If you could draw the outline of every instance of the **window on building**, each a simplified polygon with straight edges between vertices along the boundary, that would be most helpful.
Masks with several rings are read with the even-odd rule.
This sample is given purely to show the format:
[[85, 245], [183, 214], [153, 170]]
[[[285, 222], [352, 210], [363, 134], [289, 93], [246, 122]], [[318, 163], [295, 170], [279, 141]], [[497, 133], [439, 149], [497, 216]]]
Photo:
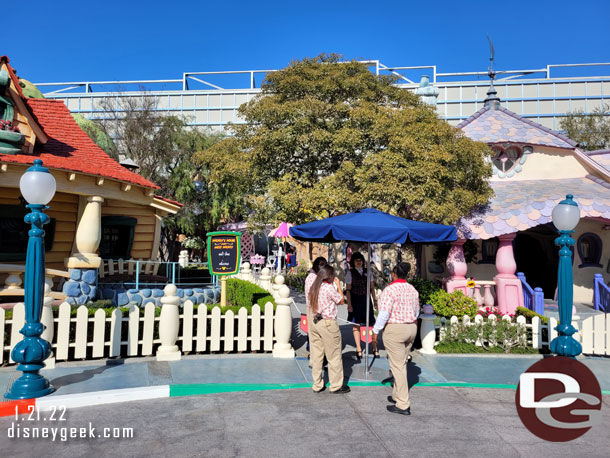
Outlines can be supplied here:
[[602, 242], [599, 236], [593, 233], [585, 233], [579, 237], [577, 244], [577, 248], [581, 263], [578, 268], [587, 267], [597, 267], [601, 268], [604, 267], [600, 264], [600, 260], [602, 252]]
[[122, 216], [104, 216], [102, 219], [102, 235], [99, 249], [100, 255], [103, 259], [129, 259], [133, 243], [135, 228], [137, 222], [137, 218]]
[[506, 174], [516, 167], [519, 163], [522, 153], [521, 149], [517, 146], [510, 146], [506, 148], [497, 145], [492, 147], [493, 154], [492, 157], [492, 162], [498, 171]]
[[481, 256], [482, 255], [481, 263], [491, 264], [495, 264], [496, 260], [496, 255], [498, 248], [499, 244], [499, 240], [496, 236], [495, 238], [484, 240], [482, 242]]
[[[31, 225], [24, 223], [24, 216], [29, 212], [25, 205], [0, 205], [0, 262], [15, 261], [25, 261], [28, 241], [28, 232], [31, 228]], [[44, 226], [45, 234], [45, 251], [50, 251], [53, 245], [56, 221], [52, 217], [50, 222]]]

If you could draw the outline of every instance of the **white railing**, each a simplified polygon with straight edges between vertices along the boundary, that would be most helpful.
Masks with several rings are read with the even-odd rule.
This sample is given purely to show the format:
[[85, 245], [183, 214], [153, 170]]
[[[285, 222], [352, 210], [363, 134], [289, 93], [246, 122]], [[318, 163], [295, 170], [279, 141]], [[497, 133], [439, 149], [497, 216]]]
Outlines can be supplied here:
[[[25, 271], [25, 266], [16, 264], [0, 264], [0, 273], [6, 273], [7, 275], [4, 281], [4, 286], [0, 290], [0, 296], [23, 296], [24, 294], [22, 275]], [[69, 272], [53, 269], [45, 269], [45, 277], [52, 287], [54, 277], [58, 277], [60, 281], [58, 285], [61, 289], [61, 280], [62, 278], [68, 279], [70, 276]], [[50, 291], [49, 295], [54, 299], [64, 300], [66, 296], [62, 291]]]
[[[158, 330], [161, 318], [155, 315], [155, 306], [151, 302], [141, 309], [133, 305], [125, 315], [117, 307], [108, 318], [101, 308], [90, 317], [86, 306], [78, 307], [75, 317], [71, 316], [71, 306], [64, 302], [52, 315], [53, 325], [51, 329], [43, 314], [42, 322], [51, 330], [51, 336], [43, 336], [50, 340], [56, 360], [75, 360], [125, 356], [152, 356], [160, 340]], [[237, 314], [230, 310], [223, 314], [217, 305], [211, 311], [203, 304], [196, 309], [191, 301], [186, 301], [180, 311], [178, 325], [182, 332], [176, 343], [181, 353], [198, 352], [223, 352], [272, 351], [274, 340], [274, 312], [272, 303], [267, 303], [263, 310], [255, 303], [249, 316], [245, 308], [241, 308]], [[5, 309], [0, 310], [0, 364], [13, 363], [9, 352], [23, 337], [19, 332], [25, 321], [25, 310], [23, 302], [15, 305], [12, 318], [5, 321]], [[5, 334], [10, 337], [5, 342]]]
[[[573, 336], [582, 346], [582, 353], [589, 355], [610, 355], [610, 314], [600, 314], [591, 316], [580, 321], [572, 322], [577, 331]], [[519, 316], [512, 320], [508, 315], [501, 318], [516, 325], [524, 326], [529, 332], [526, 333], [527, 337], [527, 346], [534, 348], [540, 349], [544, 346], [549, 346], [550, 342], [558, 335], [555, 329], [558, 323], [556, 319], [551, 316], [548, 320], [548, 324], [544, 324], [539, 317], [533, 317], [531, 323], [527, 323], [525, 317]], [[472, 325], [476, 323], [484, 323], [484, 318], [478, 314], [473, 321], [468, 316], [464, 316], [461, 321], [466, 325]], [[455, 324], [460, 321], [458, 317], [454, 316], [449, 321], [448, 325]], [[441, 326], [441, 341], [444, 333], [448, 331], [448, 326]], [[489, 315], [488, 320], [494, 321], [498, 319], [493, 315]]]

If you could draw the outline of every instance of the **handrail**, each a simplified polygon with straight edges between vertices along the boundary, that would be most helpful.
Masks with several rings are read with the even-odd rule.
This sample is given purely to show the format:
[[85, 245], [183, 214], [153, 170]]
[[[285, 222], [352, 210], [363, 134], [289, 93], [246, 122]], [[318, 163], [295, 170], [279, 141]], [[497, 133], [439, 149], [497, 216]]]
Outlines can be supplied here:
[[[25, 265], [13, 264], [0, 264], [0, 272], [25, 272]], [[45, 272], [47, 275], [63, 277], [66, 278], [70, 278], [70, 273], [66, 271], [59, 270], [46, 268]]]
[[605, 313], [610, 313], [610, 289], [604, 281], [602, 274], [594, 274], [594, 308]]
[[538, 287], [532, 289], [530, 285], [527, 283], [525, 275], [523, 272], [518, 272], [517, 277], [521, 280], [524, 298], [524, 303], [525, 307], [531, 310], [540, 315], [544, 315], [544, 294], [542, 288]]
[[[158, 267], [162, 264], [166, 265], [166, 276], [171, 284], [180, 284], [180, 266], [179, 262], [164, 261], [156, 260], [138, 260], [134, 259], [122, 260], [104, 259], [103, 264], [100, 269], [100, 278], [105, 278], [103, 277], [109, 273], [104, 270], [106, 269], [110, 270], [109, 266], [112, 262], [112, 272], [114, 273], [116, 268], [120, 272], [119, 264], [122, 263], [123, 265], [130, 264], [135, 264], [135, 272], [128, 270], [127, 274], [135, 276], [134, 288], [139, 289], [141, 284], [140, 279], [140, 274], [156, 274]], [[207, 262], [189, 262], [188, 265], [202, 265], [207, 266]], [[216, 275], [212, 275], [212, 284], [217, 286], [218, 282]], [[151, 266], [152, 265], [156, 266], [154, 270], [150, 271], [147, 266]]]
[[[266, 74], [278, 71], [278, 69], [262, 69], [260, 70], [239, 70], [219, 71], [183, 72], [180, 79], [134, 80], [92, 81], [40, 82], [35, 85], [39, 87], [65, 87], [44, 94], [48, 96], [63, 95], [61, 91], [84, 88], [85, 93], [93, 92], [93, 86], [118, 86], [114, 92], [141, 92], [141, 88], [135, 91], [126, 91], [123, 85], [144, 85], [173, 84], [180, 85], [185, 93], [190, 90], [188, 83], [190, 79], [219, 90], [234, 90], [243, 89], [250, 90], [255, 89], [255, 74]], [[439, 78], [454, 78], [458, 77], [473, 78], [484, 77], [488, 75], [488, 71], [446, 72], [437, 72], [437, 65], [411, 66], [386, 66], [378, 60], [363, 60], [359, 63], [368, 64], [375, 67], [374, 73], [379, 75], [380, 71], [389, 72], [412, 84], [417, 84], [398, 72], [398, 70], [407, 71], [430, 69], [432, 73], [432, 83], [441, 83], [450, 81], [438, 81]], [[496, 81], [505, 80], [538, 73], [544, 75], [541, 79], [545, 80], [558, 79], [551, 77], [551, 69], [565, 68], [602, 67], [610, 66], [610, 62], [594, 62], [590, 63], [562, 64], [550, 64], [540, 68], [535, 68], [511, 70], [497, 70], [496, 75], [510, 75]], [[223, 88], [201, 78], [216, 75], [245, 75], [249, 77], [247, 83], [240, 85], [248, 87], [239, 87]], [[587, 77], [573, 76], [574, 79], [586, 79]], [[604, 76], [598, 75], [593, 78], [599, 78]], [[488, 84], [487, 79], [481, 83]], [[469, 79], [463, 82], [474, 81]]]

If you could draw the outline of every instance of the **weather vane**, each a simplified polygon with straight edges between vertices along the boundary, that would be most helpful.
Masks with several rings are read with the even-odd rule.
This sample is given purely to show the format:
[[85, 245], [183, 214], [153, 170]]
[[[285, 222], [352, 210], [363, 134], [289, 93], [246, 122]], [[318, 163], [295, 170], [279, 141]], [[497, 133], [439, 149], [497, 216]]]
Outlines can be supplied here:
[[493, 67], [495, 62], [494, 63], [495, 53], [493, 43], [491, 38], [488, 34], [487, 37], [489, 43], [490, 51], [490, 64], [488, 68], [488, 74], [492, 81], [492, 84], [495, 77], [496, 73]]

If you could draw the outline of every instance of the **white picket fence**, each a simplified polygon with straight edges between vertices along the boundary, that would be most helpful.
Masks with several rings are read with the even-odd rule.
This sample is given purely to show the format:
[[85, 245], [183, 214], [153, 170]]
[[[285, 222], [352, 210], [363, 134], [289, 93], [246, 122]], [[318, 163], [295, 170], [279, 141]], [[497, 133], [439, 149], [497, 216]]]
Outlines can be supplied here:
[[[579, 331], [574, 334], [574, 338], [581, 343], [583, 349], [582, 353], [588, 355], [601, 355], [610, 356], [610, 314], [599, 314], [587, 318], [581, 321], [577, 321], [573, 322], [574, 327]], [[539, 317], [534, 317], [529, 325], [524, 316], [518, 316], [514, 321], [507, 315], [500, 319], [519, 325], [524, 326], [528, 331], [528, 340], [527, 344], [533, 348], [541, 349], [544, 346], [549, 346], [550, 343], [558, 334], [555, 328], [558, 324], [555, 318], [550, 317], [547, 324], [543, 324]], [[467, 325], [484, 322], [484, 318], [478, 314], [473, 321], [467, 316], [462, 317], [462, 323]], [[459, 318], [453, 315], [449, 321], [449, 325], [459, 322]], [[497, 316], [489, 315], [488, 320], [497, 320]], [[542, 333], [545, 328], [548, 332]]]
[[[120, 309], [115, 309], [109, 318], [101, 308], [90, 318], [86, 306], [79, 306], [75, 317], [71, 317], [71, 305], [63, 302], [53, 316], [53, 331], [49, 337], [47, 330], [43, 336], [50, 340], [56, 360], [73, 360], [125, 356], [152, 356], [160, 340], [154, 324], [160, 322], [160, 317], [155, 317], [155, 304], [149, 303], [142, 309], [133, 305], [124, 317]], [[181, 331], [177, 343], [182, 353], [197, 352], [243, 352], [272, 351], [274, 342], [274, 312], [272, 303], [266, 303], [263, 311], [255, 303], [249, 316], [245, 308], [241, 308], [237, 314], [229, 310], [223, 315], [217, 305], [210, 312], [204, 304], [195, 309], [192, 301], [185, 301], [179, 316], [179, 327]], [[10, 357], [10, 351], [23, 337], [19, 332], [25, 322], [25, 308], [23, 302], [14, 306], [12, 319], [5, 320], [5, 309], [0, 309], [0, 364], [14, 363]], [[43, 324], [48, 325], [43, 314]]]

